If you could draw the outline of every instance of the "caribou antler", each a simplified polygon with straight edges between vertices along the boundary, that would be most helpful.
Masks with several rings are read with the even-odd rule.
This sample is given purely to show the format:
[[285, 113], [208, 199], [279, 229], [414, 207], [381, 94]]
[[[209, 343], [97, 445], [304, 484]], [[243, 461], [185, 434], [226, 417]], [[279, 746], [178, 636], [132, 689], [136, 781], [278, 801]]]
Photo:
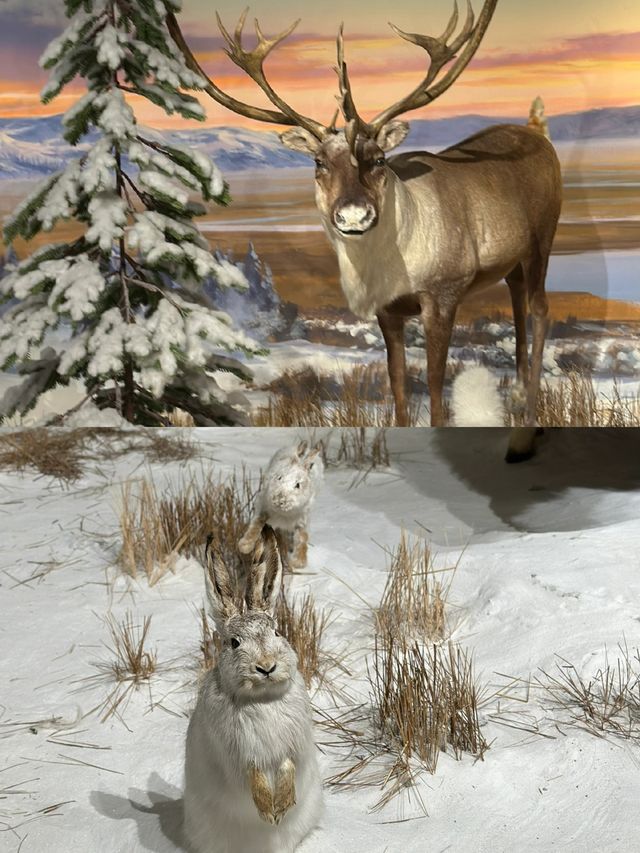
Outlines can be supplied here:
[[167, 23], [171, 36], [182, 53], [189, 68], [202, 77], [206, 82], [205, 90], [214, 100], [237, 114], [259, 121], [277, 124], [302, 127], [318, 139], [322, 139], [328, 130], [324, 125], [300, 114], [291, 107], [276, 93], [265, 76], [263, 65], [265, 60], [272, 50], [292, 33], [299, 23], [299, 19], [276, 37], [268, 40], [262, 33], [259, 22], [255, 19], [255, 30], [258, 41], [256, 46], [251, 52], [244, 49], [242, 43], [243, 30], [248, 11], [248, 7], [241, 15], [232, 37], [224, 26], [217, 12], [216, 17], [220, 31], [228, 46], [226, 53], [248, 76], [256, 82], [278, 111], [252, 106], [236, 99], [226, 93], [213, 82], [199, 64], [186, 42], [174, 13], [170, 11], [167, 16]]
[[[476, 22], [470, 0], [467, 0], [467, 15], [463, 28], [457, 37], [448, 45], [448, 40], [455, 31], [458, 21], [458, 0], [454, 0], [454, 11], [442, 35], [438, 37], [404, 32], [391, 23], [390, 26], [400, 37], [421, 47], [429, 54], [430, 64], [426, 75], [419, 85], [407, 96], [385, 110], [370, 122], [368, 126], [370, 134], [375, 137], [382, 127], [400, 114], [420, 108], [430, 103], [445, 92], [455, 81], [470, 61], [477, 50], [494, 13], [498, 0], [486, 0]], [[455, 63], [438, 82], [434, 83], [436, 78], [445, 65], [455, 59]], [[459, 56], [455, 55], [465, 45]]]
[[352, 164], [357, 165], [356, 149], [358, 134], [369, 135], [368, 125], [362, 120], [357, 111], [353, 97], [346, 62], [344, 56], [344, 24], [340, 24], [337, 40], [337, 65], [335, 69], [338, 76], [340, 94], [337, 98], [345, 121], [345, 134], [349, 147]]

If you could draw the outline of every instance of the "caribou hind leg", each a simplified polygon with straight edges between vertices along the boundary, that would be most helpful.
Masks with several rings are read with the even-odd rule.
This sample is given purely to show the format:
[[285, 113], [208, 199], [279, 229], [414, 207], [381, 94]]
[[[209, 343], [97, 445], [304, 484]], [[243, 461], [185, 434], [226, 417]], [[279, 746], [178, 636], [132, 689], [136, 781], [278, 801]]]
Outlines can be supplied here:
[[380, 312], [377, 317], [385, 342], [387, 357], [388, 374], [395, 405], [396, 425], [400, 427], [408, 426], [408, 412], [406, 398], [406, 359], [404, 333], [405, 323], [404, 317]]
[[[526, 339], [526, 313], [523, 319], [523, 307], [528, 299], [533, 325], [531, 365], [526, 383], [526, 426], [511, 430], [506, 460], [509, 464], [529, 460], [535, 453], [535, 438], [541, 431], [535, 427], [537, 403], [541, 378], [545, 342], [548, 324], [548, 303], [545, 291], [545, 280], [551, 240], [548, 247], [544, 253], [538, 250], [532, 259], [516, 268], [507, 278], [511, 293], [516, 331], [516, 357], [518, 380], [523, 381], [524, 374], [523, 360], [528, 369], [528, 357]], [[522, 347], [522, 330], [519, 335], [519, 323], [524, 332], [524, 354]]]
[[536, 411], [543, 364], [544, 347], [548, 326], [548, 302], [545, 291], [545, 282], [550, 246], [548, 251], [536, 253], [525, 272], [525, 276], [528, 288], [529, 304], [532, 317], [532, 343], [531, 366], [529, 381], [527, 388], [527, 401], [526, 426], [533, 427], [536, 423]]
[[514, 319], [516, 346], [516, 360], [517, 378], [523, 389], [527, 388], [529, 376], [529, 362], [526, 321], [527, 317], [527, 290], [522, 265], [518, 264], [506, 277], [506, 281], [509, 287]]

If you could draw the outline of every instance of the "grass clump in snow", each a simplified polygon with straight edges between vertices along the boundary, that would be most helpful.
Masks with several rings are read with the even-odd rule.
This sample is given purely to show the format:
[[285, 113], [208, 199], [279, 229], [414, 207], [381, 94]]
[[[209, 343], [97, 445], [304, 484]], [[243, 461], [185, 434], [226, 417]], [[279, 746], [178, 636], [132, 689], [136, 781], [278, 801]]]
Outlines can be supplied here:
[[[411, 538], [402, 530], [400, 542], [391, 555], [391, 562], [381, 602], [376, 612], [376, 624], [379, 632], [400, 634], [412, 638], [441, 642], [447, 635], [447, 619], [445, 611], [451, 580], [452, 568], [436, 569], [429, 544], [423, 540]], [[448, 580], [443, 580], [444, 572], [449, 574]]]
[[135, 577], [141, 569], [152, 585], [172, 568], [178, 555], [200, 557], [208, 534], [213, 534], [213, 546], [230, 565], [235, 563], [237, 543], [245, 531], [252, 517], [255, 498], [260, 485], [252, 483], [244, 469], [239, 475], [234, 473], [224, 481], [216, 481], [212, 473], [203, 474], [200, 478], [193, 472], [186, 475], [175, 485], [169, 485], [159, 490], [154, 482], [145, 478], [138, 482], [127, 481], [122, 488], [120, 519], [122, 543], [119, 559], [124, 572]]
[[606, 652], [604, 666], [599, 668], [593, 676], [582, 676], [575, 665], [557, 655], [555, 674], [543, 671], [535, 680], [536, 684], [543, 689], [552, 702], [552, 710], [562, 713], [558, 723], [577, 726], [599, 736], [611, 735], [640, 742], [640, 649], [630, 650], [625, 642], [618, 645], [619, 655], [614, 663], [610, 662]]
[[388, 468], [390, 464], [390, 456], [387, 444], [385, 429], [380, 429], [374, 432], [368, 431], [362, 427], [357, 429], [345, 429], [340, 431], [339, 446], [332, 461], [337, 465], [345, 465], [362, 470], [373, 470], [377, 468]]
[[337, 737], [337, 743], [350, 748], [358, 760], [328, 780], [329, 784], [342, 787], [379, 787], [382, 794], [373, 807], [374, 811], [383, 808], [403, 790], [415, 795], [426, 812], [416, 785], [422, 772], [435, 773], [440, 755], [446, 752], [459, 761], [465, 753], [482, 760], [489, 745], [482, 734], [478, 708], [481, 691], [476, 682], [471, 658], [467, 651], [452, 643], [425, 645], [389, 631], [376, 634], [372, 663], [368, 668], [371, 706], [350, 720], [345, 717], [334, 719], [325, 713], [323, 727]]
[[111, 648], [114, 658], [111, 664], [111, 670], [116, 681], [121, 682], [130, 681], [136, 684], [148, 680], [157, 669], [157, 656], [155, 652], [150, 652], [145, 648], [151, 621], [151, 617], [145, 617], [141, 626], [134, 623], [132, 614], [128, 612], [120, 622], [111, 617], [106, 620], [113, 640]]
[[22, 472], [28, 469], [68, 482], [76, 481], [82, 477], [87, 463], [102, 460], [111, 460], [132, 451], [142, 452], [149, 462], [185, 461], [194, 457], [198, 453], [197, 445], [182, 435], [169, 436], [153, 429], [125, 431], [106, 427], [68, 428], [37, 427], [0, 434], [0, 468]]
[[0, 434], [0, 468], [22, 472], [26, 469], [33, 469], [44, 475], [70, 482], [78, 479], [82, 476], [87, 455], [88, 446], [100, 431], [93, 429], [71, 429], [30, 428], [4, 434]]
[[[540, 425], [550, 427], [640, 427], [640, 398], [637, 394], [631, 397], [622, 396], [618, 382], [614, 378], [611, 392], [607, 397], [599, 393], [589, 370], [567, 370], [562, 377], [552, 382], [545, 381], [541, 384], [537, 404], [537, 420]], [[515, 416], [512, 424], [516, 426], [524, 424], [523, 416]], [[511, 380], [507, 378], [501, 382], [501, 388], [508, 389], [511, 385]]]
[[[270, 393], [267, 405], [257, 410], [253, 416], [253, 424], [257, 426], [280, 427], [371, 427], [384, 428], [395, 426], [394, 405], [389, 393], [386, 366], [378, 362], [366, 365], [358, 365], [346, 371], [336, 378], [318, 373], [312, 368], [307, 366], [301, 370], [287, 371], [267, 387]], [[419, 397], [411, 395], [409, 410], [409, 426], [417, 426], [422, 405]]]
[[322, 649], [322, 640], [330, 615], [324, 610], [318, 611], [312, 594], [308, 593], [297, 603], [291, 604], [283, 589], [277, 603], [275, 616], [278, 632], [286, 638], [298, 657], [298, 667], [308, 689], [315, 679], [320, 685], [324, 682], [329, 661]]

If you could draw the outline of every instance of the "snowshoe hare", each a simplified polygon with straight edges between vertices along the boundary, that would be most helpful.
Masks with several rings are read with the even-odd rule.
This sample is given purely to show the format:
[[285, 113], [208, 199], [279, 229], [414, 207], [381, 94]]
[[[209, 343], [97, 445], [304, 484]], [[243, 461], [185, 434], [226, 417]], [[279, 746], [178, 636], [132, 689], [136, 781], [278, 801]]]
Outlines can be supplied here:
[[273, 615], [282, 580], [282, 565], [274, 531], [265, 526], [257, 543], [247, 583], [244, 613], [235, 604], [228, 570], [206, 545], [206, 587], [210, 610], [223, 643], [217, 666], [207, 674], [187, 731], [184, 808], [187, 849], [195, 853], [292, 853], [318, 823], [322, 802], [322, 788], [317, 766], [309, 698], [297, 665], [297, 657], [285, 638], [277, 634]]
[[276, 452], [270, 461], [265, 473], [262, 487], [256, 502], [256, 514], [237, 546], [242, 554], [251, 554], [264, 524], [268, 524], [281, 535], [281, 544], [287, 540], [282, 534], [293, 533], [293, 547], [291, 557], [287, 556], [288, 547], [281, 545], [283, 556], [291, 568], [306, 567], [307, 559], [309, 514], [318, 486], [322, 479], [324, 470], [321, 454], [321, 443], [310, 449], [304, 440], [296, 446], [283, 448]]

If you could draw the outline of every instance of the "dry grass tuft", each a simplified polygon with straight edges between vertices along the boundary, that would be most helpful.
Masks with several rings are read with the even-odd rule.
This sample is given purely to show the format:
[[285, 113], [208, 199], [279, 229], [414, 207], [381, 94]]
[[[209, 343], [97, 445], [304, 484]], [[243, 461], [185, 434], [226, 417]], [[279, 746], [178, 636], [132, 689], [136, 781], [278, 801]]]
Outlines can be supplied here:
[[388, 748], [409, 759], [414, 755], [424, 764], [430, 773], [435, 773], [440, 752], [451, 752], [458, 761], [465, 752], [480, 758], [488, 747], [481, 731], [478, 710], [478, 690], [474, 680], [472, 662], [467, 652], [450, 642], [445, 645], [432, 644], [429, 648], [389, 633], [376, 636], [373, 673], [370, 677], [380, 733]]
[[135, 430], [118, 430], [110, 428], [79, 428], [47, 427], [24, 429], [8, 433], [0, 433], [0, 468], [21, 471], [31, 468], [42, 474], [70, 482], [75, 481], [82, 477], [87, 463], [102, 460], [110, 460], [134, 451], [142, 452], [150, 462], [184, 461], [193, 458], [198, 452], [198, 446], [182, 435], [167, 436], [153, 429]]
[[383, 428], [373, 433], [362, 428], [344, 429], [340, 431], [339, 444], [334, 456], [328, 460], [329, 464], [344, 465], [361, 470], [373, 470], [379, 468], [388, 468], [390, 464], [390, 456], [386, 439], [386, 432]]
[[[432, 553], [427, 542], [420, 539], [411, 539], [403, 530], [400, 542], [391, 556], [391, 562], [380, 606], [376, 612], [377, 630], [382, 633], [390, 632], [412, 638], [433, 641], [442, 641], [447, 635], [447, 620], [445, 611], [453, 570], [448, 568], [440, 570], [434, 568]], [[449, 574], [448, 580], [443, 582], [442, 577], [445, 572]]]
[[475, 680], [471, 658], [466, 651], [451, 643], [426, 647], [405, 637], [386, 632], [377, 634], [372, 665], [368, 672], [372, 707], [368, 715], [348, 723], [325, 716], [324, 727], [338, 737], [338, 743], [349, 745], [357, 761], [327, 781], [331, 784], [344, 787], [375, 786], [383, 792], [373, 808], [378, 811], [404, 790], [413, 793], [421, 772], [435, 773], [440, 754], [446, 752], [459, 761], [465, 753], [482, 760], [488, 746], [481, 730], [478, 708], [480, 692]]
[[35, 428], [0, 434], [0, 468], [22, 471], [28, 468], [34, 469], [43, 475], [50, 476], [66, 481], [75, 481], [82, 476], [85, 462], [88, 457], [88, 446], [101, 431], [90, 429], [76, 429]]
[[557, 723], [581, 727], [599, 736], [612, 735], [640, 743], [640, 649], [630, 650], [624, 642], [618, 646], [620, 655], [614, 663], [610, 663], [606, 654], [604, 667], [599, 669], [592, 677], [584, 678], [572, 663], [558, 656], [555, 675], [544, 672], [534, 680], [551, 699], [553, 710], [561, 712], [563, 717]]
[[[607, 398], [599, 393], [590, 373], [585, 370], [572, 370], [566, 372], [562, 378], [554, 382], [543, 381], [540, 388], [537, 405], [537, 419], [539, 424], [546, 427], [640, 427], [640, 399], [638, 395], [631, 397], [622, 396], [619, 384], [614, 380], [611, 394]], [[501, 382], [501, 389], [508, 390], [512, 380], [506, 379]], [[522, 425], [522, 415], [513, 418], [513, 425]]]
[[199, 451], [197, 445], [188, 437], [177, 432], [169, 436], [147, 428], [144, 433], [137, 435], [127, 446], [126, 450], [141, 450], [149, 463], [177, 461], [186, 461], [194, 458]]
[[[366, 365], [357, 365], [337, 378], [322, 376], [309, 367], [296, 371], [287, 371], [269, 387], [270, 395], [267, 405], [257, 410], [253, 416], [253, 425], [272, 427], [368, 427], [387, 428], [395, 425], [394, 405], [389, 391], [385, 365], [378, 363]], [[411, 395], [409, 409], [409, 426], [417, 426], [423, 402], [419, 396]]]
[[142, 569], [151, 585], [172, 569], [178, 555], [201, 557], [204, 544], [208, 535], [213, 534], [213, 545], [229, 565], [236, 564], [236, 545], [248, 526], [259, 484], [253, 484], [243, 468], [241, 475], [234, 473], [224, 481], [215, 481], [211, 473], [203, 474], [199, 479], [193, 472], [185, 476], [178, 484], [159, 491], [154, 483], [146, 479], [141, 480], [136, 488], [130, 480], [123, 485], [120, 518], [122, 545], [119, 560], [124, 571], [134, 577]]
[[106, 620], [112, 637], [112, 645], [110, 649], [115, 659], [111, 662], [111, 669], [116, 682], [123, 682], [130, 681], [137, 685], [142, 681], [148, 680], [157, 669], [157, 656], [155, 652], [150, 652], [145, 649], [151, 621], [151, 617], [145, 617], [141, 626], [134, 623], [132, 613], [126, 613], [124, 618], [120, 623], [111, 616]]
[[326, 610], [318, 611], [313, 597], [310, 593], [306, 594], [299, 604], [291, 605], [283, 589], [277, 603], [275, 616], [278, 631], [285, 637], [298, 656], [298, 667], [308, 689], [315, 679], [321, 686], [324, 682], [327, 670], [331, 663], [322, 650], [322, 638], [330, 617]]

